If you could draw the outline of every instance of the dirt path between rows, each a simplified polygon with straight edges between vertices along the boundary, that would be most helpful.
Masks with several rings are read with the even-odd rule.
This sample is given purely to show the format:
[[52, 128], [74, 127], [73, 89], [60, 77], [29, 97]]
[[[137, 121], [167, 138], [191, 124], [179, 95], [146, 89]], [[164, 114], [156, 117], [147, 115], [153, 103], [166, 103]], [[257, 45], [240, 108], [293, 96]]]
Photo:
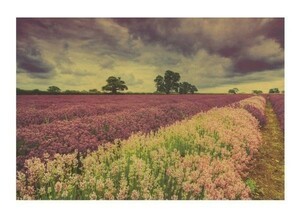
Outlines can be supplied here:
[[256, 188], [254, 193], [252, 195], [252, 199], [261, 200], [284, 200], [284, 136], [275, 113], [274, 112], [270, 103], [271, 102], [267, 102], [266, 110], [266, 114], [267, 122], [265, 126], [262, 130], [262, 135], [263, 143], [256, 158], [256, 162], [254, 168], [251, 172], [249, 176], [256, 184]]

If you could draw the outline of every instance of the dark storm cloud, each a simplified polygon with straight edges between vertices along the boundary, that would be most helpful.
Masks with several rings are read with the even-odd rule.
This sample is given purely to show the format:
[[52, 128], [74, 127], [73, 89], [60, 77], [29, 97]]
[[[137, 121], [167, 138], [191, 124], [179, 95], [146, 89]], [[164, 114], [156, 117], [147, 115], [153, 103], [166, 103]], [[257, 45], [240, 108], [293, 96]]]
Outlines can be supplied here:
[[255, 60], [246, 58], [244, 59], [240, 59], [235, 62], [234, 67], [235, 75], [237, 74], [235, 73], [242, 74], [249, 73], [257, 71], [272, 70], [273, 70], [284, 67], [282, 62], [273, 63], [271, 64], [262, 60]]
[[95, 19], [79, 19], [57, 18], [19, 18], [17, 20], [18, 40], [22, 40], [27, 39], [31, 37], [34, 37], [42, 39], [49, 39], [47, 40], [56, 39], [54, 40], [61, 39], [63, 40], [68, 39], [78, 39], [82, 40], [91, 39], [95, 33], [103, 34], [102, 30], [98, 28], [95, 22]]
[[28, 74], [30, 77], [34, 78], [38, 78], [47, 79], [52, 77], [54, 68], [53, 66], [43, 59], [42, 55], [39, 49], [35, 47], [28, 47], [24, 49], [18, 49], [17, 54], [17, 71], [20, 73], [24, 72]]
[[[134, 38], [139, 38], [147, 44], [158, 44], [168, 49], [177, 51], [187, 56], [194, 56], [200, 49], [204, 49], [211, 54], [216, 54], [225, 57], [231, 58], [237, 66], [233, 69], [244, 74], [249, 73], [254, 71], [258, 71], [278, 68], [283, 62], [254, 62], [252, 58], [247, 59], [243, 52], [245, 48], [255, 46], [258, 37], [262, 36], [266, 38], [272, 39], [279, 43], [281, 48], [283, 48], [284, 42], [284, 19], [280, 18], [272, 19], [258, 19], [260, 18], [250, 19], [130, 19], [115, 19], [118, 24], [127, 28]], [[243, 64], [248, 60], [249, 64]]]
[[265, 31], [261, 31], [264, 32], [265, 32], [265, 36], [270, 38], [274, 39], [280, 44], [281, 48], [284, 48], [284, 19], [282, 18], [276, 18], [271, 21], [270, 22], [266, 27]]
[[[28, 39], [34, 38], [52, 41], [64, 40], [73, 41], [75, 40], [80, 41], [82, 49], [92, 52], [96, 52], [100, 55], [105, 54], [114, 54], [123, 57], [127, 56], [133, 58], [139, 55], [137, 51], [133, 49], [132, 41], [129, 40], [121, 43], [123, 36], [118, 32], [119, 30], [115, 27], [110, 30], [109, 24], [105, 24], [111, 21], [108, 19], [95, 19], [91, 18], [73, 19], [48, 19], [50, 18], [38, 19], [17, 19], [17, 33], [18, 41], [28, 41]], [[64, 46], [67, 50], [69, 46], [67, 42]]]
[[154, 18], [141, 18], [137, 19], [131, 18], [126, 19], [122, 18], [113, 20], [120, 25], [126, 27], [135, 39], [140, 38], [143, 42], [153, 44], [157, 43], [165, 47], [173, 50], [178, 51], [186, 55], [197, 52], [197, 48], [194, 46], [195, 42], [191, 42], [191, 36], [186, 36], [178, 34], [178, 29], [180, 29], [181, 23], [180, 19], [172, 18], [168, 19]]

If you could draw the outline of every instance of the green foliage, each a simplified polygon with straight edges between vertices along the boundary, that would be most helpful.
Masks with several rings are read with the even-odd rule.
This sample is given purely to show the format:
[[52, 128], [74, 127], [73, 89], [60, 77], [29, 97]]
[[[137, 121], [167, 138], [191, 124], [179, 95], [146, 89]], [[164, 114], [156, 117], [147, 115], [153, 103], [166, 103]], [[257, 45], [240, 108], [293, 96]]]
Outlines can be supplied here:
[[164, 83], [165, 89], [166, 94], [168, 94], [172, 91], [178, 92], [180, 76], [180, 74], [169, 70], [168, 69], [165, 73], [164, 79]]
[[89, 93], [96, 93], [94, 94], [100, 93], [97, 89], [91, 89], [90, 88]]
[[169, 70], [168, 69], [165, 73], [164, 77], [163, 77], [160, 75], [157, 76], [154, 80], [154, 81], [156, 84], [157, 92], [160, 92], [168, 94], [173, 91], [174, 92], [178, 92], [179, 88], [179, 86], [180, 74]]
[[116, 94], [119, 90], [121, 91], [128, 90], [128, 87], [126, 86], [124, 81], [119, 77], [118, 78], [113, 76], [111, 76], [105, 81], [107, 81], [107, 85], [103, 86], [102, 89], [104, 91], [109, 91], [113, 94]]
[[165, 92], [164, 78], [160, 75], [159, 75], [155, 78], [154, 82], [156, 83], [157, 92]]
[[37, 93], [37, 94], [41, 92], [39, 89], [33, 89], [32, 92]]
[[232, 88], [234, 89], [229, 89], [228, 93], [233, 94], [237, 94], [239, 90], [238, 88]]
[[180, 83], [179, 81], [181, 77], [180, 78], [180, 74], [169, 70], [168, 69], [165, 73], [164, 77], [160, 75], [157, 76], [154, 80], [157, 89], [156, 93], [164, 93], [169, 94], [172, 92], [174, 92], [182, 94], [193, 93], [199, 90], [194, 86], [187, 82], [184, 82]]
[[255, 192], [257, 188], [256, 182], [253, 180], [249, 178], [245, 181], [245, 183], [250, 189], [252, 194], [255, 193]]
[[255, 94], [262, 94], [264, 92], [261, 90], [253, 90], [251, 91]]
[[280, 93], [279, 89], [277, 88], [273, 88], [269, 90], [269, 93]]
[[66, 94], [80, 94], [80, 91], [76, 90], [67, 90], [63, 92]]
[[59, 87], [55, 86], [48, 86], [50, 87], [46, 90], [49, 92], [53, 93], [57, 93], [61, 92], [61, 89]]
[[189, 84], [191, 83], [185, 82], [183, 82], [179, 84], [179, 93], [182, 94], [192, 93], [192, 95], [195, 91], [199, 91], [198, 90], [196, 87], [196, 86]]

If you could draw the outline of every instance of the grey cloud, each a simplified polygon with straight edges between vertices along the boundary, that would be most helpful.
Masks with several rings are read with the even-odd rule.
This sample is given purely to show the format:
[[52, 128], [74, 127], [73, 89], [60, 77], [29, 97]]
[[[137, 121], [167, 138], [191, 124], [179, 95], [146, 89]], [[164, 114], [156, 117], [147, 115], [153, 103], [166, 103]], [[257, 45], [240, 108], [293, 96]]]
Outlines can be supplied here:
[[36, 47], [32, 46], [28, 46], [25, 48], [19, 48], [17, 52], [17, 72], [27, 73], [30, 77], [34, 78], [38, 78], [47, 79], [53, 77], [54, 73], [54, 66], [43, 59], [40, 49]]
[[70, 45], [68, 42], [64, 42], [61, 50], [57, 52], [57, 54], [54, 59], [56, 63], [56, 65], [60, 68], [61, 68], [66, 65], [73, 65], [74, 63], [71, 59], [69, 55], [69, 51]]
[[255, 72], [250, 73], [252, 74], [246, 75], [234, 76], [228, 77], [224, 77], [216, 79], [213, 82], [210, 78], [204, 79], [196, 85], [198, 87], [203, 89], [212, 87], [216, 87], [224, 85], [249, 83], [266, 82], [267, 82], [284, 78], [284, 70], [282, 69], [276, 69], [274, 70], [263, 71]]
[[123, 74], [121, 75], [123, 80], [125, 81], [126, 85], [130, 86], [139, 85], [143, 84], [145, 82], [141, 79], [137, 79], [134, 75], [130, 73], [131, 74]]
[[261, 60], [250, 59], [246, 58], [242, 58], [235, 61], [234, 67], [234, 71], [236, 72], [232, 73], [232, 75], [240, 75], [257, 71], [273, 70], [275, 69], [282, 68], [284, 64], [282, 60], [282, 62], [271, 63]]
[[154, 65], [159, 66], [175, 66], [181, 62], [181, 60], [182, 59], [173, 57], [165, 56], [155, 56], [151, 58], [148, 60], [144, 62], [148, 62], [146, 63]]
[[109, 56], [106, 55], [106, 56], [101, 57], [99, 63], [101, 68], [106, 69], [112, 69], [114, 66], [115, 62], [113, 58]]
[[[240, 59], [241, 54], [245, 48], [255, 45], [257, 36], [263, 36], [267, 38], [273, 39], [279, 42], [281, 47], [283, 46], [284, 36], [283, 32], [284, 28], [284, 19], [280, 18], [276, 19], [246, 18], [242, 19], [203, 19], [199, 18], [191, 19], [132, 19], [116, 19], [115, 21], [122, 26], [127, 27], [129, 31], [134, 38], [139, 38], [147, 44], [158, 44], [164, 47], [168, 50], [179, 52], [188, 57], [193, 56], [201, 49], [204, 49], [211, 54], [216, 54], [233, 59], [235, 64], [239, 64], [238, 60]], [[243, 70], [241, 74], [251, 73], [256, 66], [253, 66], [248, 71], [246, 66]], [[276, 62], [273, 67], [271, 62], [269, 64], [273, 69], [278, 68], [278, 63]], [[258, 71], [260, 71], [264, 66], [260, 64]], [[235, 70], [239, 70], [238, 66]]]
[[93, 76], [97, 75], [97, 73], [91, 72], [85, 69], [74, 68], [70, 67], [62, 67], [59, 69], [61, 74], [66, 74], [78, 76]]
[[[130, 44], [124, 45], [119, 42], [123, 36], [118, 33], [113, 33], [106, 30], [108, 30], [104, 23], [98, 21], [111, 21], [108, 19], [103, 19], [81, 18], [76, 19], [60, 18], [52, 18], [54, 19], [46, 18], [25, 18], [17, 19], [17, 40], [20, 42], [25, 42], [29, 41], [33, 38], [41, 39], [56, 42], [60, 40], [64, 40], [71, 41], [76, 40], [81, 41], [82, 47], [90, 51], [94, 52], [97, 50], [107, 48], [106, 53], [110, 54], [110, 49], [113, 53], [117, 53], [120, 49], [122, 54], [129, 54]], [[69, 44], [67, 43], [63, 45], [65, 49], [69, 49]], [[122, 48], [126, 48], [122, 53]]]

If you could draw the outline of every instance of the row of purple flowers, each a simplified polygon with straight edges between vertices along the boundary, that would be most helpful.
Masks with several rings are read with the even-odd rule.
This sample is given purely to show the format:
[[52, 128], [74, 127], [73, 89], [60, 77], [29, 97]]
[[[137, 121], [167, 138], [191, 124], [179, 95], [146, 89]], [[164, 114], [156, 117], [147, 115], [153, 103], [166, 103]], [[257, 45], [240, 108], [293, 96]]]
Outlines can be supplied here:
[[[22, 168], [25, 159], [32, 157], [42, 157], [46, 151], [52, 157], [56, 153], [69, 153], [77, 150], [83, 154], [88, 150], [96, 150], [99, 145], [108, 142], [112, 142], [116, 139], [127, 139], [131, 134], [139, 131], [144, 133], [155, 131], [159, 128], [191, 116], [202, 111], [206, 111], [214, 107], [221, 107], [241, 100], [248, 97], [247, 95], [235, 95], [199, 96], [195, 95], [181, 96], [168, 96], [164, 97], [152, 96], [146, 96], [133, 96], [119, 100], [117, 96], [114, 104], [118, 104], [122, 107], [123, 104], [131, 104], [123, 111], [117, 111], [113, 113], [105, 113], [102, 115], [90, 115], [68, 121], [61, 121], [57, 120], [47, 124], [32, 124], [25, 127], [18, 127], [17, 132], [17, 161], [18, 169]], [[137, 104], [147, 104], [140, 106]], [[97, 100], [101, 100], [100, 96]]]
[[269, 99], [272, 105], [273, 109], [276, 114], [279, 121], [280, 126], [283, 131], [284, 131], [284, 95], [282, 94], [274, 94], [269, 96]]

